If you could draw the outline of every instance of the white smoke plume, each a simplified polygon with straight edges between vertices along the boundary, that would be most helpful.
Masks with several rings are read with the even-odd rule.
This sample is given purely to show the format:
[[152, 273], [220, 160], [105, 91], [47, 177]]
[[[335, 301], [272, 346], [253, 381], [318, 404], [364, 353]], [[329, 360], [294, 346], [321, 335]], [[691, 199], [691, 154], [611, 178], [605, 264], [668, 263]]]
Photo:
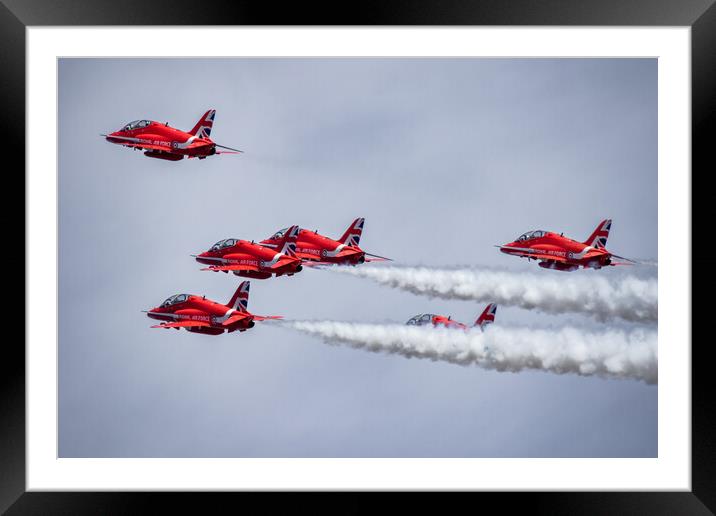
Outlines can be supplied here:
[[607, 330], [591, 332], [571, 327], [542, 329], [491, 327], [486, 331], [419, 327], [391, 324], [365, 324], [330, 321], [282, 321], [278, 324], [321, 338], [329, 344], [344, 344], [355, 348], [378, 353], [395, 354], [410, 358], [421, 358], [466, 366], [473, 365], [492, 370], [516, 372], [527, 369], [546, 371], [559, 374], [571, 373], [580, 375], [641, 380], [649, 384], [656, 384], [658, 379], [657, 356], [657, 331], [644, 327], [634, 327], [628, 330]]
[[636, 261], [639, 265], [643, 265], [653, 267], [658, 267], [658, 261], [654, 260], [646, 259], [642, 259], [644, 260], [636, 260]]
[[550, 273], [540, 274], [482, 269], [442, 269], [423, 267], [381, 266], [363, 266], [356, 267], [334, 267], [329, 270], [373, 280], [377, 283], [421, 295], [453, 300], [471, 300], [483, 302], [495, 302], [499, 304], [537, 310], [553, 314], [569, 312], [589, 315], [601, 321], [619, 318], [632, 322], [655, 322], [658, 315], [658, 286], [656, 277], [642, 278], [624, 275], [611, 276], [568, 273]]

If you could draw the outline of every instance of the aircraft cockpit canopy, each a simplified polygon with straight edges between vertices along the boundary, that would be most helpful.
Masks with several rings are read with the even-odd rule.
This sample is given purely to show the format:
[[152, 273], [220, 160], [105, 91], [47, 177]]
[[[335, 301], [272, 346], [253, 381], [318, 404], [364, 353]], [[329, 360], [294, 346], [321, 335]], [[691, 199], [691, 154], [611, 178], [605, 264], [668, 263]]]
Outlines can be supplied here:
[[407, 321], [406, 325], [423, 325], [432, 323], [433, 314], [420, 314], [413, 317]]
[[189, 294], [179, 294], [172, 296], [165, 300], [160, 306], [162, 307], [166, 307], [180, 303], [185, 301], [189, 298]]
[[229, 239], [222, 240], [213, 245], [210, 249], [210, 251], [214, 251], [230, 247], [236, 244], [238, 240], [233, 238], [229, 238]]
[[270, 239], [282, 239], [286, 232], [289, 228], [283, 228], [275, 233]]
[[[271, 240], [283, 238], [285, 234], [288, 230], [290, 228], [283, 228], [270, 237]], [[302, 230], [299, 227], [299, 233], [297, 234], [300, 234]]]
[[122, 131], [126, 131], [135, 129], [142, 128], [149, 126], [152, 122], [148, 120], [136, 120], [134, 121], [129, 123], [122, 128]]
[[517, 240], [518, 241], [523, 241], [532, 239], [542, 237], [546, 235], [546, 232], [542, 230], [534, 230], [536, 231], [531, 231], [524, 234], [520, 236]]

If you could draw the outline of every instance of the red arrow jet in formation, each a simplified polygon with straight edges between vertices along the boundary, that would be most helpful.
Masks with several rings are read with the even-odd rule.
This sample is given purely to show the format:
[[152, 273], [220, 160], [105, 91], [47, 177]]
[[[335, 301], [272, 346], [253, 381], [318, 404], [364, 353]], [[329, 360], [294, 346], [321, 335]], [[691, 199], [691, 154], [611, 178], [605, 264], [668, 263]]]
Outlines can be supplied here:
[[254, 326], [256, 321], [261, 321], [269, 319], [281, 319], [283, 316], [263, 316], [252, 314], [247, 310], [248, 305], [250, 281], [243, 281], [227, 304], [223, 304], [206, 299], [206, 297], [188, 294], [177, 294], [167, 299], [160, 305], [146, 312], [148, 317], [164, 321], [151, 328], [184, 328], [190, 332], [214, 335], [236, 331], [242, 332]]
[[357, 218], [338, 241], [333, 240], [322, 235], [293, 226], [280, 230], [271, 237], [258, 243], [232, 238], [219, 241], [208, 250], [198, 255], [193, 255], [198, 262], [210, 265], [202, 270], [232, 272], [236, 275], [258, 279], [266, 279], [272, 276], [292, 275], [301, 271], [304, 265], [308, 266], [341, 264], [346, 265], [354, 265], [370, 261], [383, 261], [391, 259], [365, 253], [358, 245], [364, 224], [364, 218]]
[[272, 248], [249, 241], [232, 238], [219, 241], [208, 250], [198, 255], [193, 255], [198, 262], [210, 265], [203, 270], [231, 272], [238, 276], [260, 279], [266, 279], [272, 276], [292, 275], [302, 270], [301, 260], [295, 255], [296, 241], [299, 230], [298, 226], [291, 226], [276, 243], [276, 247]]
[[[210, 139], [216, 110], [208, 110], [190, 132], [185, 132], [171, 127], [167, 124], [149, 120], [138, 120], [128, 123], [121, 129], [108, 135], [102, 134], [109, 142], [137, 149], [144, 149], [144, 155], [149, 157], [173, 161], [182, 160], [185, 156], [189, 158], [197, 157], [202, 159], [215, 154], [234, 154], [244, 152], [239, 150], [217, 144]], [[217, 151], [217, 147], [225, 150], [227, 151]]]
[[[450, 316], [446, 316], [433, 314], [419, 314], [407, 321], [406, 325], [414, 325], [421, 326], [431, 324], [435, 327], [442, 325], [448, 328], [457, 328], [469, 331], [470, 327], [462, 323], [452, 320]], [[497, 304], [491, 302], [478, 317], [472, 327], [478, 327], [484, 331], [485, 326], [494, 322], [497, 308]]]
[[[354, 265], [374, 261], [387, 261], [391, 259], [365, 252], [359, 246], [365, 219], [357, 217], [337, 241], [324, 236], [315, 231], [311, 231], [304, 229], [299, 229], [296, 245], [295, 254], [308, 265], [332, 265], [337, 264]], [[260, 244], [273, 248], [279, 246], [284, 234], [291, 228], [283, 228]]]
[[[636, 263], [632, 260], [611, 253], [605, 248], [611, 225], [611, 220], [607, 219], [602, 221], [588, 239], [583, 242], [579, 242], [556, 233], [539, 230], [528, 232], [520, 236], [517, 240], [499, 247], [501, 252], [525, 258], [540, 260], [539, 266], [544, 268], [562, 271], [575, 271], [580, 267], [598, 269], [606, 266], [625, 265]], [[613, 262], [612, 257], [630, 262]]]

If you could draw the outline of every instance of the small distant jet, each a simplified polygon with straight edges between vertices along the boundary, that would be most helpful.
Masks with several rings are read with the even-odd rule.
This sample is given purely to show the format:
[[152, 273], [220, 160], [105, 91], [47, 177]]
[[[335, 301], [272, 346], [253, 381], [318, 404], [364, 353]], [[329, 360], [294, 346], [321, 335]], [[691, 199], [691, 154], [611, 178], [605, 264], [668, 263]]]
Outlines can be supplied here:
[[[562, 271], [575, 271], [580, 267], [598, 269], [606, 266], [629, 265], [637, 262], [610, 252], [605, 248], [611, 225], [611, 219], [606, 219], [601, 222], [586, 241], [581, 242], [565, 237], [561, 234], [539, 230], [527, 232], [514, 241], [499, 247], [501, 252], [521, 257], [540, 261], [539, 266], [544, 268]], [[626, 261], [630, 263], [612, 261], [612, 257]]]
[[263, 316], [252, 314], [247, 310], [248, 305], [250, 281], [243, 281], [227, 304], [222, 304], [206, 299], [206, 297], [188, 294], [179, 294], [169, 297], [160, 305], [146, 312], [148, 317], [164, 321], [151, 328], [184, 328], [190, 332], [214, 335], [218, 335], [225, 332], [244, 331], [255, 326], [255, 321], [261, 321], [269, 319], [281, 319], [283, 316]]
[[[300, 229], [296, 243], [296, 256], [304, 261], [306, 265], [330, 265], [337, 264], [354, 265], [372, 261], [387, 261], [392, 259], [364, 252], [359, 246], [364, 224], [364, 218], [357, 218], [337, 241], [324, 236], [315, 231]], [[277, 246], [289, 228], [285, 228], [280, 230], [268, 239], [261, 241], [262, 245], [273, 248]]]
[[[407, 321], [406, 325], [415, 325], [420, 326], [432, 324], [434, 326], [442, 325], [448, 328], [456, 328], [468, 330], [468, 326], [462, 323], [452, 320], [450, 316], [437, 315], [433, 314], [419, 314]], [[485, 326], [494, 322], [497, 308], [497, 303], [490, 303], [484, 310], [476, 320], [473, 327], [479, 327], [484, 331]]]
[[[206, 112], [190, 132], [185, 132], [171, 127], [167, 124], [149, 120], [138, 120], [128, 123], [121, 129], [108, 135], [100, 134], [109, 142], [137, 149], [144, 150], [144, 156], [172, 161], [181, 161], [184, 157], [204, 159], [215, 154], [233, 154], [242, 153], [243, 151], [220, 145], [212, 141], [210, 137], [216, 111], [212, 109]], [[221, 149], [226, 149], [226, 151], [217, 151], [217, 147]]]
[[198, 255], [193, 255], [197, 262], [210, 265], [202, 269], [217, 272], [221, 271], [226, 273], [231, 272], [238, 276], [260, 279], [266, 279], [272, 276], [292, 275], [299, 272], [303, 269], [301, 260], [296, 256], [296, 240], [299, 230], [298, 226], [292, 226], [284, 233], [274, 249], [249, 241], [232, 238], [219, 241], [208, 250]]

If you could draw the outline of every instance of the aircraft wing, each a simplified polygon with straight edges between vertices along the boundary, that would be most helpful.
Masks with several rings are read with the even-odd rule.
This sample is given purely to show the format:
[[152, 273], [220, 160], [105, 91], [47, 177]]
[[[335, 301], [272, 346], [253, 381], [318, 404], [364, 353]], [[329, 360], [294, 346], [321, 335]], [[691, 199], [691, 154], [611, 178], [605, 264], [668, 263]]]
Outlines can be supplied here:
[[201, 270], [220, 271], [259, 271], [258, 267], [254, 265], [238, 264], [230, 264], [228, 265], [212, 265], [201, 269]]
[[269, 316], [253, 315], [254, 320], [259, 321], [270, 320], [283, 319], [283, 316]]
[[[389, 261], [393, 261], [392, 259], [385, 257], [368, 253], [364, 253], [365, 255], [365, 262]], [[354, 253], [351, 249], [347, 249], [339, 253], [334, 257], [339, 258], [343, 258], [348, 257], [354, 255]]]
[[193, 327], [206, 327], [211, 325], [207, 322], [203, 321], [184, 320], [186, 321], [167, 322], [152, 326], [152, 328], [170, 328]]
[[[546, 260], [560, 262], [566, 262], [568, 261], [566, 257], [544, 253], [543, 251], [536, 249], [527, 248], [523, 248], [505, 247], [511, 252], [508, 254], [540, 260]], [[501, 248], [503, 246], [496, 246]]]
[[[342, 267], [349, 266], [344, 264], [333, 262], [320, 261], [310, 260], [304, 260], [302, 263], [303, 266], [310, 267], [318, 267], [331, 266]], [[373, 262], [392, 261], [392, 259], [386, 258], [365, 258], [365, 262]]]
[[136, 138], [120, 136], [101, 135], [111, 140], [121, 140], [121, 142], [112, 142], [130, 147], [143, 149], [158, 150], [170, 152], [171, 148], [168, 146], [157, 145], [148, 143], [144, 140]]
[[531, 258], [542, 260], [560, 262], [566, 262], [570, 261], [565, 257], [561, 256], [557, 256], [543, 253], [535, 253], [533, 254], [527, 255]]
[[334, 263], [330, 262], [311, 260], [303, 260], [301, 265], [308, 267], [315, 267], [322, 266], [335, 265]]
[[365, 255], [366, 256], [365, 260], [366, 262], [381, 261], [393, 261], [393, 259], [382, 256], [369, 253], [366, 252]]
[[252, 315], [247, 312], [237, 312], [233, 314], [231, 314], [233, 315], [221, 324], [224, 326], [230, 326], [235, 323], [244, 319], [251, 316]]
[[618, 259], [624, 260], [630, 263], [620, 262], [616, 262], [614, 263], [623, 264], [637, 264], [638, 262], [634, 260], [624, 257], [611, 253], [610, 253], [612, 257], [614, 257]]
[[305, 260], [302, 262], [302, 266], [319, 268], [328, 266], [343, 267], [347, 267], [348, 265], [341, 263], [323, 261], [309, 260], [311, 261]]
[[521, 250], [510, 254], [514, 254], [518, 256], [521, 256], [539, 260], [546, 260], [560, 262], [567, 262], [567, 257], [554, 255], [544, 253], [537, 250], [521, 251]]
[[127, 146], [140, 149], [155, 150], [163, 151], [167, 152], [171, 152], [171, 149], [169, 147], [143, 143], [129, 143], [127, 144], [122, 144]]

